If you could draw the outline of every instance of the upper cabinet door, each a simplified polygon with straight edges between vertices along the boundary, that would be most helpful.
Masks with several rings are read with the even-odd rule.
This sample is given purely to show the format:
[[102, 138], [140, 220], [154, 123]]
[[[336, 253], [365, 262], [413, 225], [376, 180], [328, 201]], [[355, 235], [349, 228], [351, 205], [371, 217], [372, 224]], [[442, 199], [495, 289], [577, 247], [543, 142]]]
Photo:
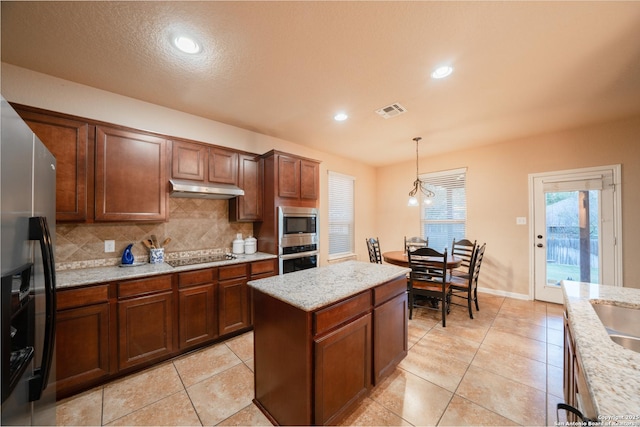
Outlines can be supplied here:
[[319, 163], [302, 159], [300, 166], [300, 198], [303, 199], [317, 200], [319, 197]]
[[96, 131], [95, 208], [95, 221], [165, 221], [167, 217], [167, 140], [151, 135], [103, 126], [97, 126]]
[[300, 159], [283, 155], [278, 155], [278, 196], [284, 198], [300, 198]]
[[244, 190], [245, 195], [236, 197], [229, 201], [229, 221], [249, 222], [262, 221], [263, 209], [263, 161], [260, 157], [251, 155], [239, 154], [239, 163], [238, 186]]
[[206, 177], [207, 157], [208, 151], [207, 147], [203, 145], [190, 143], [181, 141], [173, 141], [172, 146], [172, 178], [192, 180], [204, 182]]
[[39, 113], [16, 107], [17, 111], [23, 119], [54, 156], [57, 162], [56, 173], [56, 220], [81, 222], [87, 220], [87, 193], [89, 124], [86, 122]]
[[208, 182], [223, 183], [237, 185], [238, 152], [225, 150], [217, 148], [209, 148]]

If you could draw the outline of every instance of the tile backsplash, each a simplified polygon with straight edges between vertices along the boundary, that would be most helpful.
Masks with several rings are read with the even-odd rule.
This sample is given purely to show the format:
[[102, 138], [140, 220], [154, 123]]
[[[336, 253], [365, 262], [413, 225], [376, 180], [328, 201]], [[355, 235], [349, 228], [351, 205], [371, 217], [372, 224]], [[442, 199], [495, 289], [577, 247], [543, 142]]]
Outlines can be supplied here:
[[[127, 245], [133, 243], [132, 251], [136, 261], [148, 261], [149, 250], [140, 242], [155, 234], [160, 242], [169, 236], [172, 240], [165, 248], [165, 256], [169, 258], [178, 254], [193, 251], [229, 252], [237, 233], [241, 233], [244, 239], [253, 233], [253, 224], [232, 222], [228, 220], [228, 201], [184, 198], [169, 198], [169, 221], [164, 223], [128, 223], [56, 224], [56, 244], [55, 253], [57, 270], [61, 270], [116, 265], [120, 263], [121, 255]], [[105, 240], [115, 240], [115, 252], [104, 253]]]

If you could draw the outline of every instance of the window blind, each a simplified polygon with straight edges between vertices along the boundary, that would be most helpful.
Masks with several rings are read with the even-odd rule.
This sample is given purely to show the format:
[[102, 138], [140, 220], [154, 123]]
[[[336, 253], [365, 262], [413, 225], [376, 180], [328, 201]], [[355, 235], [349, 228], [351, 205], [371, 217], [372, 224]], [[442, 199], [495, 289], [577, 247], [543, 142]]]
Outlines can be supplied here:
[[354, 249], [354, 188], [355, 178], [350, 176], [330, 171], [328, 173], [328, 205], [329, 209], [328, 224], [329, 249], [328, 253], [330, 258], [353, 253]]
[[421, 221], [423, 238], [429, 238], [429, 246], [441, 251], [445, 248], [451, 249], [451, 244], [454, 238], [458, 240], [466, 237], [466, 168], [458, 169], [420, 175], [420, 179], [424, 181], [426, 185], [435, 195], [430, 204], [423, 204], [421, 211]]

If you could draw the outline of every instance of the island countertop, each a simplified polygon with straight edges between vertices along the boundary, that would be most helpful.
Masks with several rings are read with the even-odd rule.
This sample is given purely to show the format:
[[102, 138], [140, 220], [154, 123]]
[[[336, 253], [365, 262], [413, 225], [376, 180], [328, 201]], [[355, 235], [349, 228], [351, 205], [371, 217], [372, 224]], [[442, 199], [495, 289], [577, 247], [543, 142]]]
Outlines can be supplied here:
[[582, 361], [583, 369], [590, 394], [600, 421], [604, 422], [621, 423], [625, 425], [640, 425], [640, 353], [625, 348], [612, 341], [591, 304], [596, 303], [610, 304], [640, 309], [640, 289], [618, 287], [568, 281], [562, 281], [566, 308], [577, 351]]
[[391, 280], [409, 272], [409, 268], [358, 261], [347, 261], [338, 264], [298, 271], [286, 274], [248, 282], [249, 286], [300, 309], [307, 311], [312, 311]]

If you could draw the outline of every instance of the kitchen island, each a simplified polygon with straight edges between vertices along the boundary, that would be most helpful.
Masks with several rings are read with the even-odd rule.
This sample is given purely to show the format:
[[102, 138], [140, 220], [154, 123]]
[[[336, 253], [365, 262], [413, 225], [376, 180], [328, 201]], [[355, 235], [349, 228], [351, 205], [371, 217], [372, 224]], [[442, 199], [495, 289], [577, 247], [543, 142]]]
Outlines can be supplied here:
[[640, 425], [640, 353], [623, 347], [612, 340], [593, 307], [593, 304], [607, 304], [640, 310], [640, 289], [635, 289], [569, 281], [562, 281], [565, 304], [565, 401], [574, 406], [579, 406], [584, 415], [605, 425]]
[[319, 425], [334, 424], [344, 417], [382, 378], [386, 377], [407, 354], [407, 310], [406, 275], [408, 268], [354, 261], [349, 261], [330, 266], [315, 268], [248, 282], [253, 294], [254, 312], [254, 348], [255, 402], [271, 421], [280, 425]]

